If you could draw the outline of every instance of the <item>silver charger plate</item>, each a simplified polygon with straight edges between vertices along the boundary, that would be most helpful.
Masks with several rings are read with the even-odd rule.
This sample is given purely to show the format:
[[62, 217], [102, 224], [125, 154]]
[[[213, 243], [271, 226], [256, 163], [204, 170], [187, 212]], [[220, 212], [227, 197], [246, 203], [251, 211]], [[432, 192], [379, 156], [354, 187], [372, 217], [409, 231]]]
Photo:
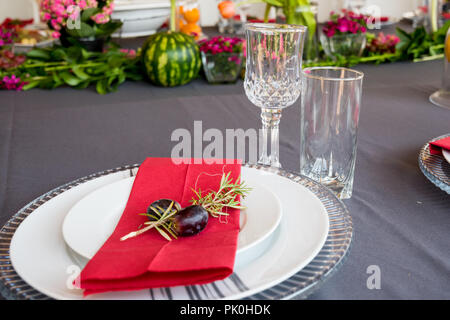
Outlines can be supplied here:
[[[309, 189], [323, 203], [329, 218], [329, 232], [325, 243], [315, 258], [303, 269], [288, 279], [274, 286], [244, 299], [249, 300], [275, 300], [295, 298], [305, 298], [318, 288], [327, 279], [338, 270], [345, 260], [351, 247], [353, 232], [352, 219], [345, 205], [335, 196], [333, 192], [324, 186], [308, 178], [295, 173], [266, 166], [246, 164], [243, 166], [277, 174], [303, 186]], [[34, 300], [52, 299], [30, 286], [16, 273], [12, 265], [9, 253], [11, 240], [16, 230], [24, 219], [28, 217], [36, 209], [54, 197], [76, 186], [91, 180], [117, 172], [128, 171], [138, 168], [139, 164], [126, 166], [100, 172], [73, 181], [54, 189], [32, 201], [16, 213], [0, 230], [0, 292], [6, 299]]]
[[[429, 146], [429, 141], [428, 143], [421, 148], [419, 155], [419, 166], [425, 177], [429, 179], [431, 182], [442, 190], [450, 194], [450, 165], [442, 155], [434, 155], [430, 153]], [[450, 136], [450, 134], [446, 134], [433, 139], [430, 142], [442, 139]]]

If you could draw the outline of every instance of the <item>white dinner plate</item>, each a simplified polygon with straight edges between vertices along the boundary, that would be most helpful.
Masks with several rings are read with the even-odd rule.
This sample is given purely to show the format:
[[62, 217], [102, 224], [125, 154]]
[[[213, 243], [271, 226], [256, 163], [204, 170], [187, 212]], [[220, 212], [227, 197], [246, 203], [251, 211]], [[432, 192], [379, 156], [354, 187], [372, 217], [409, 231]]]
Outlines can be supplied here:
[[[280, 200], [283, 211], [283, 218], [273, 240], [267, 244], [266, 253], [244, 265], [236, 267], [233, 274], [224, 280], [205, 285], [155, 289], [130, 292], [115, 292], [92, 295], [86, 299], [216, 299], [237, 299], [247, 297], [269, 288], [291, 277], [307, 265], [319, 252], [328, 236], [331, 240], [323, 254], [329, 261], [331, 267], [336, 266], [342, 259], [347, 251], [351, 240], [351, 221], [344, 208], [336, 199], [330, 191], [316, 183], [299, 176], [291, 175], [282, 176], [276, 172], [246, 166], [242, 168], [243, 175], [269, 188]], [[56, 299], [83, 299], [82, 291], [70, 288], [76, 268], [76, 263], [70, 255], [62, 235], [62, 223], [73, 205], [95, 190], [108, 184], [128, 178], [136, 173], [137, 168], [127, 170], [113, 171], [71, 185], [67, 189], [60, 187], [58, 192], [45, 197], [21, 223], [15, 231], [9, 247], [9, 257], [16, 273], [28, 284], [43, 294]], [[311, 267], [306, 274], [291, 280], [291, 289], [296, 289], [298, 284], [306, 285], [305, 275], [311, 275], [311, 281], [324, 274], [322, 270]], [[329, 223], [338, 217], [345, 218], [329, 232]], [[335, 211], [327, 212], [323, 204]], [[318, 195], [299, 183], [301, 181]], [[297, 292], [284, 293], [285, 297]], [[326, 255], [328, 251], [334, 252], [332, 256]], [[323, 262], [318, 259], [317, 268]], [[328, 220], [328, 215], [333, 216], [333, 220]], [[335, 238], [344, 240], [336, 243]], [[333, 251], [337, 247], [339, 252]]]
[[449, 164], [450, 162], [450, 151], [445, 149], [442, 149], [442, 152], [444, 157]]
[[[91, 193], [74, 205], [65, 218], [62, 229], [65, 242], [78, 255], [87, 260], [92, 258], [110, 236], [114, 230], [125, 208], [134, 182], [135, 176], [108, 185]], [[241, 211], [240, 231], [238, 239], [237, 258], [237, 264], [242, 264], [238, 260], [248, 260], [244, 255], [258, 256], [264, 248], [263, 241], [273, 233], [280, 223], [282, 215], [281, 206], [277, 197], [267, 188], [243, 174], [242, 178], [246, 185], [252, 189], [248, 196], [243, 199], [242, 204], [246, 209]]]

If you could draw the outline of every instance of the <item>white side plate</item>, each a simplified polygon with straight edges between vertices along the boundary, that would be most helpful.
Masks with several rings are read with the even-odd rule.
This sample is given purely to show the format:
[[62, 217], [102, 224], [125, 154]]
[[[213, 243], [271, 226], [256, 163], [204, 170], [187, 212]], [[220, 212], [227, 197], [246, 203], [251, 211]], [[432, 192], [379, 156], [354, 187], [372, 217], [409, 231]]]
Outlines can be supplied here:
[[[62, 229], [65, 241], [74, 252], [85, 259], [91, 259], [113, 232], [126, 206], [135, 178], [131, 177], [126, 179], [110, 184], [91, 193], [74, 205], [65, 218]], [[273, 233], [280, 223], [282, 215], [280, 202], [276, 196], [267, 188], [250, 180], [243, 175], [243, 179], [252, 190], [242, 203], [247, 208], [241, 214], [241, 230], [239, 234], [238, 243], [237, 259], [249, 250], [254, 249]], [[252, 252], [251, 256], [257, 256], [259, 252]]]

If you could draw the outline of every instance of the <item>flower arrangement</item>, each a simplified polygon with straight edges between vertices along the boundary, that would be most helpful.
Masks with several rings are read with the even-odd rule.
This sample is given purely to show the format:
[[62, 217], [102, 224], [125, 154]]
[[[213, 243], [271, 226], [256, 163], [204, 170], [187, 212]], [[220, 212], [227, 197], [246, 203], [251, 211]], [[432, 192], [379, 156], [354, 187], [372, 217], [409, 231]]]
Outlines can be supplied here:
[[323, 33], [328, 37], [332, 37], [336, 35], [366, 33], [367, 29], [367, 22], [369, 17], [361, 14], [357, 14], [351, 11], [343, 10], [339, 13], [331, 12], [330, 15], [330, 20], [324, 25], [323, 29]]
[[200, 51], [206, 53], [217, 54], [225, 52], [226, 53], [238, 53], [242, 52], [244, 40], [240, 38], [234, 37], [236, 38], [230, 38], [221, 36], [217, 36], [210, 39], [205, 39], [198, 42], [200, 47]]
[[343, 10], [338, 13], [332, 11], [330, 14], [330, 20], [325, 23], [320, 36], [320, 40], [323, 48], [326, 55], [334, 60], [339, 59], [339, 57], [348, 57], [353, 56], [360, 57], [364, 50], [367, 41], [366, 37], [368, 16], [357, 14], [351, 11]]
[[212, 83], [235, 82], [240, 74], [242, 66], [244, 40], [240, 38], [231, 38], [219, 36], [209, 39], [205, 39], [198, 42], [202, 56], [202, 61], [204, 70], [208, 81]]
[[114, 9], [114, 4], [113, 0], [42, 0], [40, 7], [42, 18], [54, 32], [51, 34], [55, 38], [59, 38], [65, 33], [76, 38], [83, 38], [104, 36], [108, 36], [120, 27], [122, 23], [111, 21], [111, 15]]
[[366, 51], [367, 50], [369, 54], [372, 53], [380, 54], [391, 53], [395, 53], [397, 44], [400, 42], [400, 38], [394, 34], [390, 34], [386, 35], [382, 32], [380, 32], [376, 37], [374, 36], [369, 42], [366, 47]]

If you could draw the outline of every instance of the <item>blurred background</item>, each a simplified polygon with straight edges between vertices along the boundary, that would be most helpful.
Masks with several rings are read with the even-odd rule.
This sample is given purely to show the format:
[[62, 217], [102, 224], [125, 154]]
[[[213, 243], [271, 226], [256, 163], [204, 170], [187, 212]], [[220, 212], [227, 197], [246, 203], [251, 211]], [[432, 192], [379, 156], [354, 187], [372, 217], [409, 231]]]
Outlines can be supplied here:
[[[423, 0], [369, 0], [365, 1], [337, 0], [315, 0], [319, 5], [318, 19], [320, 23], [326, 20], [331, 10], [338, 10], [354, 3], [364, 3], [364, 6], [371, 6], [375, 5], [381, 8], [383, 16], [388, 16], [399, 19], [407, 12], [410, 12], [427, 2]], [[0, 22], [8, 17], [26, 19], [38, 17], [38, 4], [40, 0], [0, 0]], [[216, 25], [219, 19], [219, 13], [217, 9], [217, 5], [218, 1], [212, 0], [198, 0], [200, 6], [201, 16], [200, 22], [201, 26], [211, 26]], [[116, 0], [115, 2], [119, 5], [128, 3], [132, 4], [141, 3], [159, 4], [164, 3], [169, 3], [169, 0]], [[248, 14], [261, 18], [263, 17], [265, 4], [252, 4], [248, 10]]]

